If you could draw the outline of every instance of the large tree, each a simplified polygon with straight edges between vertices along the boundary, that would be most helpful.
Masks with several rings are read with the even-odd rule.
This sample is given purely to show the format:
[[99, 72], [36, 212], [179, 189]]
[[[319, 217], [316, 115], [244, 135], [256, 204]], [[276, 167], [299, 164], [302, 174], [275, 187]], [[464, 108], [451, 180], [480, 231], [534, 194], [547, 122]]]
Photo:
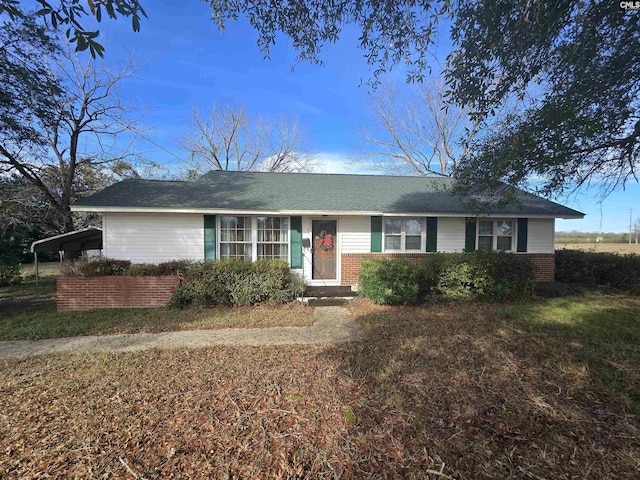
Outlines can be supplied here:
[[[452, 30], [457, 50], [451, 55], [448, 76], [451, 83], [453, 99], [471, 109], [477, 120], [484, 122], [484, 134], [475, 145], [474, 153], [462, 161], [458, 173], [465, 186], [488, 185], [500, 181], [513, 185], [524, 185], [544, 194], [558, 193], [590, 183], [599, 185], [606, 193], [632, 179], [637, 181], [638, 155], [640, 148], [640, 17], [637, 12], [620, 12], [616, 3], [588, 1], [547, 1], [519, 2], [496, 0], [491, 2], [461, 3], [456, 11], [456, 21]], [[515, 112], [500, 120], [495, 117], [495, 110], [507, 104], [516, 106]]]
[[[408, 80], [421, 80], [429, 64], [431, 49], [437, 39], [439, 21], [450, 15], [453, 51], [449, 57], [447, 72], [452, 102], [471, 111], [482, 128], [472, 154], [460, 164], [459, 175], [464, 184], [489, 186], [497, 180], [520, 186], [532, 178], [538, 179], [532, 186], [542, 193], [556, 192], [593, 181], [605, 183], [605, 188], [614, 188], [635, 177], [640, 139], [640, 49], [640, 15], [636, 12], [624, 12], [610, 2], [582, 0], [454, 2], [425, 0], [365, 0], [357, 2], [311, 2], [307, 0], [289, 0], [284, 3], [259, 0], [210, 0], [213, 16], [221, 28], [229, 21], [244, 15], [258, 32], [258, 45], [268, 53], [280, 32], [291, 39], [301, 61], [321, 62], [323, 45], [337, 40], [346, 24], [354, 24], [360, 31], [360, 43], [376, 77], [400, 62], [407, 64]], [[494, 117], [506, 106], [517, 113], [502, 117]]]
[[405, 175], [426, 175], [449, 176], [455, 169], [458, 162], [466, 156], [469, 144], [475, 133], [476, 125], [470, 122], [466, 111], [454, 105], [447, 105], [444, 97], [445, 89], [441, 81], [433, 79], [415, 88], [402, 88], [390, 83], [384, 83], [368, 93], [367, 104], [370, 118], [366, 119], [364, 135], [370, 148], [364, 151], [364, 157], [380, 168]]
[[[87, 17], [95, 19], [98, 23], [102, 20], [103, 14], [112, 19], [123, 17], [130, 17], [133, 31], [139, 32], [141, 18], [147, 16], [139, 1], [140, 0], [59, 0], [53, 3], [46, 0], [36, 0], [37, 8], [36, 15], [44, 20], [48, 26], [64, 31], [67, 38], [71, 44], [75, 44], [77, 51], [89, 50], [92, 57], [103, 56], [104, 48], [97, 40], [101, 32], [86, 27]], [[26, 18], [28, 15], [19, 0], [0, 0], [0, 15], [6, 14], [13, 21]]]
[[[20, 78], [12, 78], [32, 69], [31, 63], [42, 61], [28, 54], [30, 50], [25, 48], [26, 55], [19, 58], [20, 69], [6, 68], [2, 72], [9, 80], [2, 88], [0, 107], [3, 119], [3, 134], [0, 138], [0, 173], [7, 178], [20, 178], [38, 191], [38, 198], [47, 203], [48, 212], [46, 219], [51, 230], [62, 232], [72, 231], [76, 226], [69, 207], [74, 200], [104, 186], [106, 175], [115, 165], [120, 171], [130, 156], [127, 134], [133, 130], [135, 122], [131, 115], [131, 108], [124, 104], [119, 93], [120, 84], [131, 72], [130, 65], [115, 74], [89, 59], [84, 61], [71, 54], [52, 59], [46, 71], [55, 73], [49, 86], [24, 84], [22, 93], [26, 98], [12, 101], [20, 88]], [[46, 101], [46, 109], [34, 99], [28, 99], [29, 92], [35, 92]], [[4, 29], [0, 34], [0, 42], [5, 45], [12, 43], [11, 38], [6, 38]], [[22, 112], [15, 111], [16, 105], [24, 107]], [[11, 198], [2, 198], [6, 203]]]
[[250, 115], [244, 106], [231, 102], [214, 105], [203, 114], [194, 109], [190, 125], [191, 132], [184, 137], [183, 146], [189, 155], [188, 168], [196, 174], [212, 170], [262, 171], [277, 172], [294, 172], [307, 171], [310, 167], [311, 156], [302, 151], [301, 138], [296, 119], [290, 120], [284, 117], [273, 120]]
[[[535, 177], [533, 187], [545, 194], [594, 182], [603, 183], [605, 190], [615, 188], [635, 177], [640, 139], [639, 109], [640, 87], [640, 15], [633, 11], [621, 11], [616, 3], [586, 0], [555, 0], [463, 2], [428, 0], [391, 0], [329, 1], [291, 0], [276, 2], [261, 0], [208, 0], [214, 20], [222, 30], [228, 21], [244, 16], [258, 33], [258, 46], [267, 53], [281, 33], [291, 40], [300, 60], [322, 63], [322, 46], [337, 41], [346, 25], [351, 24], [360, 31], [359, 41], [376, 78], [397, 63], [405, 64], [409, 80], [422, 80], [427, 72], [442, 20], [450, 19], [453, 51], [449, 58], [447, 73], [453, 102], [472, 111], [483, 128], [471, 156], [461, 163], [458, 177], [467, 185], [487, 184], [487, 179], [521, 185]], [[131, 16], [135, 30], [143, 13], [136, 0], [87, 1], [90, 10], [77, 9], [83, 0], [60, 0], [60, 9], [43, 8], [43, 13], [52, 21], [70, 23], [72, 40], [79, 25], [73, 23], [87, 13], [99, 17], [98, 3], [116, 16]], [[517, 107], [508, 117], [493, 117], [506, 106]], [[17, 3], [12, 0], [0, 0], [0, 13], [9, 6]], [[60, 12], [60, 18], [53, 16], [54, 10]]]

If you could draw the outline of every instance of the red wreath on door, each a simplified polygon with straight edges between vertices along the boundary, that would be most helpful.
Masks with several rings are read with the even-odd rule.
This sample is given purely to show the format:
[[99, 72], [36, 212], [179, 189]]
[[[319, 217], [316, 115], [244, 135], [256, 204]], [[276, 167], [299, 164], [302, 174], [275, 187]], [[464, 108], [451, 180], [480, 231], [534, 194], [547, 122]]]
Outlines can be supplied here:
[[324, 229], [316, 238], [317, 248], [321, 249], [325, 251], [332, 251], [334, 245], [333, 236], [327, 233]]

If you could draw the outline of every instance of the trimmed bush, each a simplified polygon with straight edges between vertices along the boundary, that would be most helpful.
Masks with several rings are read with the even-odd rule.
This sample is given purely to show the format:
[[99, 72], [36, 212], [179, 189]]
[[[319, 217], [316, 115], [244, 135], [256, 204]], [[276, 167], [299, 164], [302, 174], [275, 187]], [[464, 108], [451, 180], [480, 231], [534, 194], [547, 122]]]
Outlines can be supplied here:
[[251, 305], [266, 301], [275, 301], [280, 302], [293, 300], [301, 289], [290, 272], [289, 266], [284, 260], [260, 260], [256, 262], [246, 262], [238, 260], [205, 261], [197, 264], [187, 271], [181, 284], [172, 295], [171, 305], [182, 307], [190, 304]]
[[96, 258], [87, 260], [82, 259], [66, 263], [63, 266], [62, 271], [64, 275], [81, 276], [169, 276], [183, 274], [193, 267], [194, 262], [186, 260], [177, 260], [169, 261], [157, 264], [148, 263], [134, 264], [127, 260], [123, 260], [104, 258]]
[[410, 304], [422, 301], [429, 295], [435, 294], [455, 298], [478, 298], [492, 300], [503, 300], [527, 298], [534, 293], [534, 269], [529, 258], [512, 254], [476, 252], [472, 253], [439, 253], [426, 256], [421, 264], [416, 266], [407, 259], [402, 258], [390, 259], [381, 258], [363, 262], [359, 278], [361, 295], [381, 304]]
[[556, 265], [555, 272], [555, 279], [560, 282], [573, 283], [590, 286], [602, 286], [625, 290], [637, 289], [640, 284], [640, 256], [632, 255], [619, 255], [611, 253], [589, 252], [562, 249], [556, 251], [555, 260]]
[[136, 264], [132, 265], [126, 272], [125, 275], [136, 276], [170, 276], [184, 274], [194, 267], [194, 262], [189, 260], [173, 260], [171, 261], [164, 262], [157, 264], [150, 263]]
[[20, 266], [16, 264], [10, 264], [0, 263], [0, 286], [4, 286], [20, 284], [22, 280]]
[[433, 260], [428, 256], [422, 266], [426, 270], [436, 270], [428, 273], [427, 278], [437, 278], [430, 291], [450, 297], [473, 297], [492, 300], [504, 300], [526, 298], [531, 296], [534, 291], [534, 268], [529, 258], [513, 254], [489, 252], [474, 252], [455, 254], [435, 254]]
[[85, 260], [82, 259], [71, 262], [64, 262], [62, 269], [63, 275], [88, 276], [98, 276], [121, 275], [125, 275], [131, 266], [131, 262], [127, 260], [122, 260], [103, 258]]
[[389, 259], [382, 258], [363, 261], [359, 276], [359, 294], [372, 300], [376, 303], [392, 305], [399, 304], [414, 304], [419, 300], [420, 286], [418, 278], [418, 269], [408, 259], [402, 258]]

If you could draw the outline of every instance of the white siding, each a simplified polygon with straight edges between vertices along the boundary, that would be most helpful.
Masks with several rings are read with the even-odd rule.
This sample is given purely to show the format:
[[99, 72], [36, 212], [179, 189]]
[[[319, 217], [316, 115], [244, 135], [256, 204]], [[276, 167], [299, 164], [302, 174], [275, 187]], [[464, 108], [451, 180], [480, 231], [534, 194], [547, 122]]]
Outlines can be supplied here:
[[450, 253], [455, 252], [462, 252], [465, 247], [465, 233], [466, 229], [465, 218], [438, 217], [437, 232], [437, 251]]
[[367, 216], [345, 216], [339, 218], [339, 233], [341, 249], [341, 253], [369, 253], [371, 246], [371, 217]]
[[555, 223], [554, 219], [529, 219], [528, 224], [528, 238], [527, 253], [554, 253], [554, 233]]
[[202, 214], [160, 214], [138, 213], [105, 213], [103, 218], [104, 234], [104, 255], [110, 258], [126, 259], [136, 263], [150, 262], [157, 263], [177, 259], [202, 260], [204, 256], [204, 220]]

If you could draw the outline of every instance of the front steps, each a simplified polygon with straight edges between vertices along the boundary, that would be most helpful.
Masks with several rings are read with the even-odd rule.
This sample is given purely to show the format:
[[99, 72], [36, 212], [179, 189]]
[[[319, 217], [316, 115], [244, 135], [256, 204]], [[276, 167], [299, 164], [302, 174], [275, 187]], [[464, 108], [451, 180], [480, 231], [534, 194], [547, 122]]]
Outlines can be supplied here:
[[356, 296], [356, 292], [353, 292], [349, 286], [316, 286], [312, 287], [306, 287], [304, 295], [299, 299], [310, 306], [341, 306], [346, 304]]

